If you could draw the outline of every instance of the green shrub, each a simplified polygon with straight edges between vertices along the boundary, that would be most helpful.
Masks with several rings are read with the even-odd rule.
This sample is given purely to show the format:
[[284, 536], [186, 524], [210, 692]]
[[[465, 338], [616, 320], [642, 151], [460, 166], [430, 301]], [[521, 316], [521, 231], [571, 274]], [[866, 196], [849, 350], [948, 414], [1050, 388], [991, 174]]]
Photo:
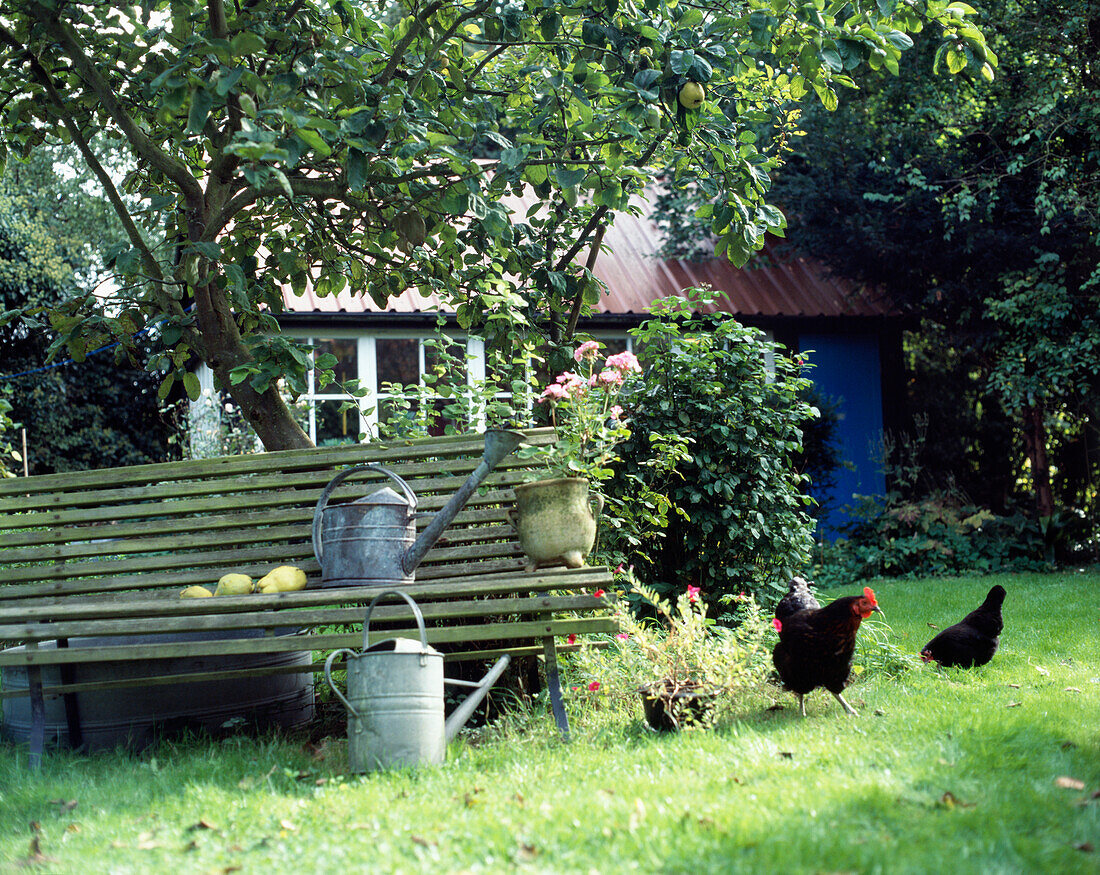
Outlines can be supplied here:
[[[813, 523], [807, 511], [810, 500], [804, 493], [806, 478], [795, 466], [805, 426], [817, 413], [803, 398], [811, 383], [802, 373], [802, 362], [789, 359], [757, 329], [745, 327], [731, 317], [697, 318], [691, 314], [714, 295], [697, 288], [686, 301], [675, 297], [653, 305], [654, 318], [632, 331], [643, 363], [643, 387], [627, 406], [632, 436], [620, 445], [616, 475], [605, 484], [609, 508], [620, 524], [602, 534], [601, 559], [633, 566], [638, 579], [663, 595], [680, 592], [689, 584], [700, 586], [712, 605], [745, 591], [764, 602], [772, 601], [794, 571], [810, 561]], [[662, 533], [654, 523], [661, 514], [668, 522]]]

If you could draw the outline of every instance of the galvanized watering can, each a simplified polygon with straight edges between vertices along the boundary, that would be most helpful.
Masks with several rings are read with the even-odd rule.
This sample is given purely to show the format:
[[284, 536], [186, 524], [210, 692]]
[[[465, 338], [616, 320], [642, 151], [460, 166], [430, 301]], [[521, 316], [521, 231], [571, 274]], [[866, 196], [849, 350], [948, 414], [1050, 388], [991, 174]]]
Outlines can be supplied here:
[[[359, 654], [344, 648], [328, 655], [324, 668], [325, 679], [349, 712], [348, 733], [349, 768], [353, 772], [366, 772], [395, 767], [443, 763], [446, 755], [446, 745], [466, 722], [509, 663], [510, 656], [503, 655], [479, 683], [443, 678], [443, 655], [428, 645], [422, 613], [411, 596], [396, 590], [387, 590], [374, 598], [368, 607], [364, 623], [364, 649]], [[368, 647], [370, 616], [379, 599], [392, 595], [404, 598], [414, 613], [420, 636], [420, 642], [405, 638], [389, 639]], [[444, 719], [444, 683], [472, 687], [473, 691], [448, 718]], [[331, 666], [339, 655], [347, 655], [347, 698], [331, 678]]]
[[[489, 430], [485, 432], [485, 449], [479, 464], [459, 490], [435, 516], [420, 536], [416, 537], [417, 498], [403, 478], [376, 463], [355, 466], [339, 472], [324, 488], [315, 508], [312, 531], [313, 551], [322, 570], [322, 587], [365, 585], [398, 585], [413, 582], [416, 567], [492, 469], [518, 446], [524, 436], [519, 431]], [[371, 469], [391, 478], [401, 490], [401, 495], [387, 487], [347, 504], [326, 507], [333, 490], [352, 473]]]

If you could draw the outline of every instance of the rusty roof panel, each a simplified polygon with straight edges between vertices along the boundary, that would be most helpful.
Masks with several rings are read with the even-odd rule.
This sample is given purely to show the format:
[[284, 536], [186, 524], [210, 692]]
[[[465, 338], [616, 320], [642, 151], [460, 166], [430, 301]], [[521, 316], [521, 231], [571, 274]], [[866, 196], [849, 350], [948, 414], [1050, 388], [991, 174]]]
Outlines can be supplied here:
[[[646, 202], [640, 199], [641, 214], [620, 213], [604, 235], [604, 250], [598, 254], [593, 272], [608, 287], [595, 309], [604, 314], [644, 314], [652, 300], [679, 294], [688, 287], [708, 285], [726, 294], [705, 310], [709, 312], [724, 312], [744, 317], [876, 317], [891, 315], [893, 311], [880, 295], [828, 274], [823, 264], [808, 259], [779, 257], [770, 243], [764, 249], [765, 257], [753, 259], [761, 266], [738, 269], [725, 259], [690, 261], [655, 257], [663, 241], [658, 226], [647, 216]], [[368, 295], [345, 291], [336, 296], [317, 297], [310, 287], [301, 297], [284, 288], [284, 303], [289, 313], [384, 313], [399, 314], [438, 312], [440, 304], [437, 296], [424, 298], [413, 288], [390, 300], [386, 309], [378, 307]], [[533, 203], [516, 203], [524, 215]], [[585, 260], [588, 252], [582, 250], [577, 260]]]

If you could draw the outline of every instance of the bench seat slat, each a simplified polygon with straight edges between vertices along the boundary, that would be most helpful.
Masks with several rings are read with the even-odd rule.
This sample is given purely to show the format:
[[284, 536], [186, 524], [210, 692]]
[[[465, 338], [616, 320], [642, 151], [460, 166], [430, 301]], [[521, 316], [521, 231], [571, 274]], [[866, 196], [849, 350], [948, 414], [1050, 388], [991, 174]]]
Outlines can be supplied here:
[[[275, 629], [335, 625], [352, 625], [364, 622], [363, 606], [279, 611], [258, 611], [193, 616], [161, 617], [154, 633], [167, 634], [195, 631], [233, 630], [253, 628]], [[601, 607], [601, 601], [589, 595], [555, 596], [534, 596], [426, 603], [421, 610], [425, 621], [553, 611], [589, 610]], [[0, 626], [0, 639], [31, 641], [43, 641], [61, 638], [148, 634], [150, 630], [144, 618], [27, 623]], [[372, 613], [372, 623], [408, 619], [408, 608], [378, 605]]]
[[[215, 602], [209, 599], [179, 599], [173, 594], [147, 594], [137, 599], [124, 599], [105, 596], [76, 599], [67, 596], [60, 605], [67, 619], [98, 619], [116, 617], [196, 616], [209, 613], [244, 612], [266, 608], [273, 610], [289, 610], [337, 604], [367, 604], [381, 591], [376, 587], [357, 586], [304, 590], [292, 593], [219, 596]], [[606, 585], [610, 577], [604, 568], [583, 567], [579, 569], [547, 569], [530, 573], [488, 573], [482, 577], [449, 575], [427, 583], [419, 577], [414, 583], [399, 588], [419, 602], [478, 595], [497, 596], [501, 594], [590, 590]], [[57, 615], [59, 604], [41, 604], [40, 598], [17, 603], [0, 603], [0, 624], [7, 625], [23, 622], [49, 621]]]
[[[95, 647], [95, 662], [107, 662], [291, 652], [320, 649], [359, 648], [363, 641], [362, 632], [346, 633], [322, 633], [306, 636], [289, 635], [258, 638], [128, 645], [104, 645]], [[427, 628], [426, 635], [430, 644], [551, 637], [569, 634], [566, 628], [574, 633], [611, 632], [617, 628], [613, 620], [607, 617], [580, 617], [564, 620], [559, 618]], [[62, 648], [49, 650], [39, 649], [0, 653], [0, 665], [56, 665], [89, 662], [89, 655], [84, 648]], [[371, 630], [370, 643], [397, 637], [418, 637], [416, 629]]]

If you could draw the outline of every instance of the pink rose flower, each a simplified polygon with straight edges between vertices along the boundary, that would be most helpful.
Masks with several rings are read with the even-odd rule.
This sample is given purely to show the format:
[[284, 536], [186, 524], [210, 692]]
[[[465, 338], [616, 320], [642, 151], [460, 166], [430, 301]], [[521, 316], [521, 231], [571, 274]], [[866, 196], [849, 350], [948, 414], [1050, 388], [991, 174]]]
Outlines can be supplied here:
[[606, 366], [610, 368], [614, 368], [624, 372], [641, 372], [641, 367], [637, 358], [633, 353], [626, 351], [613, 356], [609, 356], [606, 361]]
[[600, 687], [600, 683], [597, 681], [593, 681], [588, 685], [588, 689], [591, 693], [597, 691]]
[[701, 588], [697, 586], [688, 585], [687, 590], [687, 594], [691, 603], [697, 601]]
[[598, 342], [592, 340], [581, 344], [574, 353], [574, 357], [575, 361], [580, 362], [584, 359], [594, 359], [598, 354], [599, 346]]

